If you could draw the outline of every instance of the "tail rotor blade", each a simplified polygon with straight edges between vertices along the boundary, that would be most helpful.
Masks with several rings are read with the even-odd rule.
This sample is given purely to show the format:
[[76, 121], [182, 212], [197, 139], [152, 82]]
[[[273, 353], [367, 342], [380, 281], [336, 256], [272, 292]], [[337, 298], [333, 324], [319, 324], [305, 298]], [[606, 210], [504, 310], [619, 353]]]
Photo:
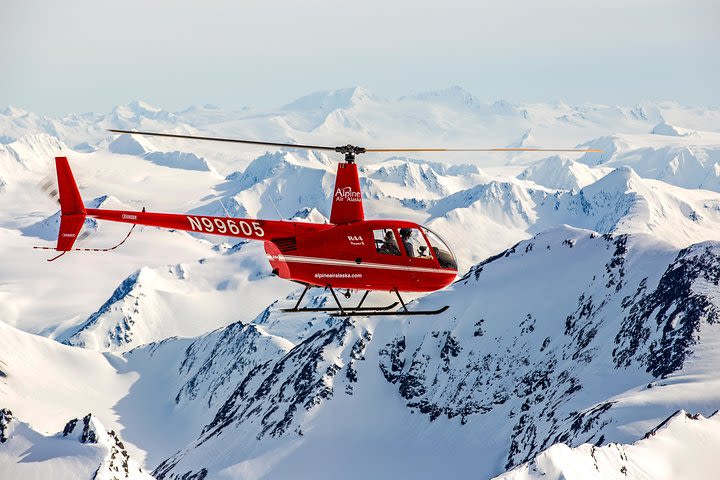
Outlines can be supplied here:
[[59, 193], [56, 182], [54, 174], [49, 174], [41, 180], [38, 184], [39, 189], [48, 197], [52, 200], [59, 205]]
[[81, 232], [79, 236], [78, 237], [76, 242], [79, 243], [83, 241], [91, 236], [93, 232], [92, 230], [85, 227]]

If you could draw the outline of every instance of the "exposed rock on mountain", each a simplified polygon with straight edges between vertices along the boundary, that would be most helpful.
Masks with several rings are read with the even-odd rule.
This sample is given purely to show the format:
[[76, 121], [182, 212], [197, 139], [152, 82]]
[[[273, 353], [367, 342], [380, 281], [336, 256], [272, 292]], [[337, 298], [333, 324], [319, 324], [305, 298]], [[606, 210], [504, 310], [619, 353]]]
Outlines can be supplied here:
[[717, 471], [720, 466], [717, 456], [701, 454], [706, 448], [715, 449], [720, 447], [720, 420], [717, 413], [706, 419], [701, 414], [692, 415], [684, 411], [678, 411], [648, 433], [640, 440], [629, 445], [612, 443], [602, 446], [586, 444], [571, 448], [563, 444], [554, 445], [530, 461], [493, 480], [539, 480], [624, 478], [641, 479], [670, 480], [680, 478], [708, 478], [708, 473]]
[[[194, 107], [175, 113], [138, 101], [107, 112], [48, 117], [7, 106], [0, 113], [0, 406], [0, 477], [147, 478], [133, 459], [165, 479], [266, 478], [489, 478], [511, 469], [510, 478], [642, 478], [662, 478], [666, 471], [694, 479], [715, 471], [720, 391], [716, 366], [720, 360], [720, 110], [657, 102], [631, 106], [487, 102], [458, 87], [396, 99], [382, 99], [361, 88], [314, 93], [271, 111]], [[526, 152], [416, 152], [411, 159], [373, 151], [358, 157], [366, 218], [408, 219], [435, 229], [457, 253], [463, 276], [447, 289], [412, 300], [409, 309], [451, 308], [437, 316], [335, 318], [318, 312], [282, 313], [299, 299], [301, 287], [273, 276], [261, 243], [142, 228], [112, 254], [85, 255], [75, 251], [50, 265], [30, 247], [38, 243], [53, 247], [57, 233], [57, 207], [35, 186], [53, 170], [52, 156], [68, 154], [84, 198], [94, 207], [327, 222], [339, 156], [332, 152], [108, 134], [108, 127], [314, 145], [356, 144], [369, 148], [419, 147], [586, 146], [604, 151], [560, 158]], [[110, 245], [128, 226], [89, 221], [86, 227]], [[317, 288], [303, 297], [303, 305], [330, 306], [330, 294]], [[368, 302], [380, 305], [396, 301], [386, 292], [371, 292]], [[69, 422], [63, 434], [47, 435], [82, 411], [94, 414]], [[347, 305], [358, 302], [362, 292], [348, 292]]]
[[65, 479], [91, 478], [99, 480], [152, 480], [151, 476], [145, 472], [129, 454], [119, 436], [113, 431], [107, 431], [97, 418], [90, 414], [80, 419], [72, 419], [65, 426], [62, 432], [51, 436], [46, 436], [36, 431], [29, 425], [14, 419], [9, 410], [4, 409], [0, 411], [0, 467], [4, 478], [42, 478]]

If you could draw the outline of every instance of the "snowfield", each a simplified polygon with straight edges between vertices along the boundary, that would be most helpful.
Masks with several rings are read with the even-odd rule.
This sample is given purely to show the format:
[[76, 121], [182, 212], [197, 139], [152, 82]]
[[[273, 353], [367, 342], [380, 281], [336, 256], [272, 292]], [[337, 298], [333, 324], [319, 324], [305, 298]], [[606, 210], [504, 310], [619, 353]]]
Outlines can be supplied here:
[[[192, 479], [329, 478], [663, 479], [716, 477], [720, 439], [720, 267], [720, 110], [659, 102], [633, 106], [485, 103], [459, 87], [394, 99], [382, 99], [362, 87], [313, 93], [272, 111], [226, 111], [208, 104], [173, 113], [139, 101], [104, 112], [48, 117], [9, 106], [0, 110], [0, 391], [0, 478]], [[53, 195], [53, 156], [67, 154], [87, 206], [328, 222], [337, 157], [326, 153], [108, 134], [107, 127], [329, 145], [353, 143], [369, 147], [583, 147], [603, 149], [603, 154], [421, 154], [399, 157], [369, 154], [358, 157], [367, 218], [410, 219], [427, 225], [448, 240], [458, 256], [462, 276], [447, 289], [414, 299], [411, 309], [451, 308], [436, 317], [330, 317], [320, 314], [279, 312], [295, 302], [302, 288], [272, 276], [261, 244], [145, 227], [135, 229], [125, 244], [110, 253], [72, 253], [48, 265], [52, 252], [30, 248], [54, 245], [60, 217]], [[110, 247], [126, 237], [129, 226], [92, 221], [85, 223], [81, 247]], [[317, 289], [305, 300], [316, 307], [329, 303], [328, 294]], [[373, 292], [373, 302], [389, 302], [389, 294]]]

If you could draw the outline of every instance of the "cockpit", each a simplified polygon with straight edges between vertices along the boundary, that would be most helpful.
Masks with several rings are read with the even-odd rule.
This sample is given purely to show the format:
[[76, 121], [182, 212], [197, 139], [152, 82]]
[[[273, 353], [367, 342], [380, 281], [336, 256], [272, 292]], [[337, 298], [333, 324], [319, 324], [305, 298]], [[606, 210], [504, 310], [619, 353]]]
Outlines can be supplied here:
[[414, 228], [409, 227], [399, 228], [389, 228], [377, 229], [373, 231], [375, 245], [377, 253], [384, 255], [406, 256], [412, 258], [428, 260], [436, 259], [440, 268], [457, 270], [457, 261], [451, 250], [441, 237], [426, 227], [422, 226]]

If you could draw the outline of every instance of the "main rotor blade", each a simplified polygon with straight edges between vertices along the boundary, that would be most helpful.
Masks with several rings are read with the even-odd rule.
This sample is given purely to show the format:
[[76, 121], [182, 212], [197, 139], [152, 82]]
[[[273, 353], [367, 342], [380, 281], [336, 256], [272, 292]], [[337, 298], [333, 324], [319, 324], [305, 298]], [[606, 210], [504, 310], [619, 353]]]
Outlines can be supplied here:
[[534, 148], [413, 148], [388, 148], [368, 149], [361, 147], [356, 147], [351, 145], [334, 147], [328, 146], [310, 145], [260, 141], [213, 137], [197, 136], [165, 133], [137, 131], [114, 129], [108, 129], [109, 132], [136, 135], [156, 136], [161, 137], [224, 142], [257, 145], [332, 151], [346, 154], [350, 152], [357, 154], [368, 152], [593, 152], [602, 153], [602, 150], [596, 149], [556, 149]]
[[516, 151], [521, 152], [596, 152], [600, 153], [604, 151], [597, 149], [557, 149], [535, 148], [396, 148], [392, 149], [365, 149], [366, 152], [512, 152]]
[[213, 137], [209, 137], [185, 135], [165, 133], [148, 132], [112, 129], [108, 129], [109, 132], [151, 136], [199, 140], [225, 142], [258, 145], [284, 147], [298, 148], [316, 150], [321, 150], [336, 151], [336, 147], [309, 145], [269, 142]]

